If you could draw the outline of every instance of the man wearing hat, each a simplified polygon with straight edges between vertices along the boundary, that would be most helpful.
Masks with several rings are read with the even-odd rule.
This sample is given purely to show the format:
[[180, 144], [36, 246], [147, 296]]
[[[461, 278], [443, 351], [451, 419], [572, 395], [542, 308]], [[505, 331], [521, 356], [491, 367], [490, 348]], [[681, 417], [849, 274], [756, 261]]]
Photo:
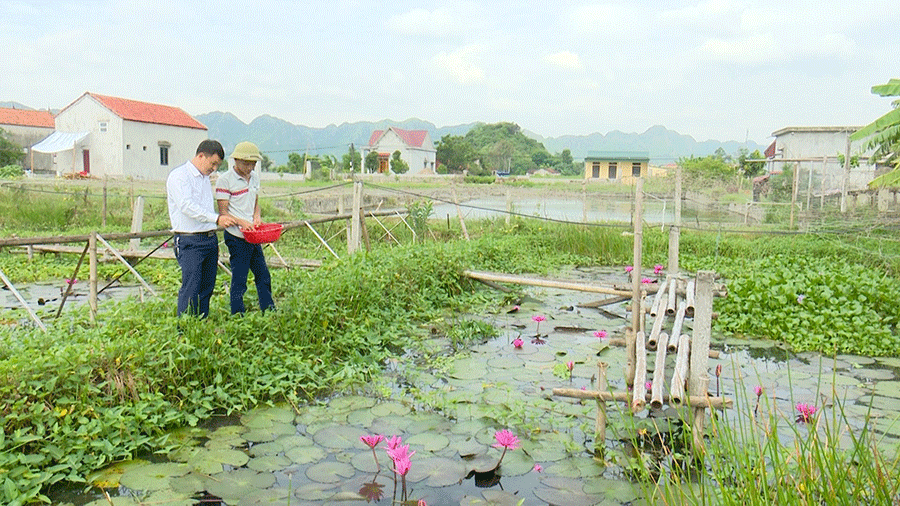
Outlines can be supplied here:
[[[238, 143], [230, 157], [234, 159], [233, 167], [218, 178], [216, 185], [216, 197], [219, 214], [250, 222], [257, 228], [262, 223], [258, 197], [260, 186], [260, 175], [254, 170], [256, 163], [262, 159], [260, 152], [256, 145], [250, 142]], [[230, 294], [231, 314], [241, 314], [245, 312], [243, 297], [247, 289], [248, 272], [252, 271], [260, 305], [262, 311], [275, 308], [271, 291], [271, 279], [261, 245], [248, 243], [245, 239], [239, 226], [231, 226], [226, 228], [224, 235], [225, 243], [229, 250], [232, 275]]]

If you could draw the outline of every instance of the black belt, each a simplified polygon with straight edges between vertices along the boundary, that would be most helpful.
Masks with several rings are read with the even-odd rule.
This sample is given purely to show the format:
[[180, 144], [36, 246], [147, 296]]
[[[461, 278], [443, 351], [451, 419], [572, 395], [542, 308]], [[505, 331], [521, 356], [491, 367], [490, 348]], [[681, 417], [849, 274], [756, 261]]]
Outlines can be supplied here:
[[174, 235], [181, 236], [195, 236], [216, 237], [216, 230], [211, 231], [197, 232], [192, 232], [188, 233], [184, 232], [174, 232]]

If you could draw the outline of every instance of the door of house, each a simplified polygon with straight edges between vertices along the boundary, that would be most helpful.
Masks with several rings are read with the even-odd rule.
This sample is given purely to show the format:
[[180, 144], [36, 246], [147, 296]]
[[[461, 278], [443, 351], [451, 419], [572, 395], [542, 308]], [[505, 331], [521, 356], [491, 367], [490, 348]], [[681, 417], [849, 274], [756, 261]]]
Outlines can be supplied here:
[[90, 174], [90, 159], [89, 150], [87, 149], [83, 149], [83, 172], [86, 174]]
[[600, 177], [600, 163], [598, 162], [593, 162], [592, 167], [592, 178], [597, 179], [601, 178]]
[[617, 179], [617, 162], [610, 162], [608, 165], [608, 179]]

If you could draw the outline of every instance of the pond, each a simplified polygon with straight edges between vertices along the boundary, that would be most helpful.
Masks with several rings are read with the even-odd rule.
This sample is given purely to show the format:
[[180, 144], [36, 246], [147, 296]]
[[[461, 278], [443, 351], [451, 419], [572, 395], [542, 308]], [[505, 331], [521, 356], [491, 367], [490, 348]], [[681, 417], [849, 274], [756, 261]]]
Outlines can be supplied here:
[[[111, 485], [109, 501], [98, 488], [61, 487], [51, 491], [54, 504], [103, 506], [128, 504], [323, 505], [391, 504], [392, 499], [424, 500], [429, 505], [624, 505], [641, 503], [641, 491], [615, 456], [623, 451], [633, 427], [661, 414], [645, 411], [632, 417], [611, 404], [606, 460], [596, 457], [593, 438], [596, 403], [552, 396], [553, 387], [594, 388], [598, 359], [609, 363], [610, 389], [624, 391], [624, 348], [610, 343], [624, 335], [628, 314], [623, 302], [596, 308], [597, 295], [535, 287], [516, 308], [504, 307], [486, 315], [467, 315], [492, 323], [500, 334], [457, 351], [445, 337], [433, 336], [398, 360], [385, 364], [385, 377], [361, 392], [346, 392], [315, 405], [263, 407], [236, 418], [213, 420], [201, 427], [174, 431], [171, 439], [180, 446], [165, 459], [156, 456], [117, 465], [93, 478]], [[792, 418], [796, 402], [814, 404], [827, 415], [840, 403], [852, 431], [862, 429], [868, 416], [886, 452], [896, 452], [900, 438], [900, 360], [851, 356], [825, 357], [813, 353], [793, 354], [770, 342], [714, 337], [713, 347], [721, 355], [710, 360], [711, 392], [735, 399], [735, 412], [744, 410], [756, 386], [761, 386], [774, 409]], [[399, 436], [413, 453], [407, 478], [395, 482], [383, 441], [374, 452], [359, 438], [369, 435]], [[572, 281], [603, 280], [625, 283], [624, 273], [594, 268], [573, 270]], [[504, 451], [497, 438], [499, 430], [512, 430], [522, 446]], [[523, 339], [521, 349], [511, 345], [515, 338]], [[601, 339], [593, 334], [602, 329], [609, 334]], [[785, 430], [786, 442], [795, 433]], [[712, 372], [722, 364], [719, 378]]]

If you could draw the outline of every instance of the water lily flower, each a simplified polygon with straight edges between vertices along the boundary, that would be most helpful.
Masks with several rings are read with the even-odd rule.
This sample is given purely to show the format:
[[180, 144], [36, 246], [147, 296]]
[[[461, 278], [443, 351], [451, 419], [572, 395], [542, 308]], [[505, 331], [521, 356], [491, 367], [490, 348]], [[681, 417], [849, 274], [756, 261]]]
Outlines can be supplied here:
[[664, 267], [664, 266], [660, 264], [656, 264], [654, 267], [654, 274], [658, 274], [657, 275], [661, 273]]
[[795, 406], [799, 414], [795, 420], [799, 423], [807, 423], [811, 422], [817, 411], [816, 406], [808, 404], [803, 403], [799, 403]]
[[570, 374], [570, 382], [573, 378], [574, 361], [573, 363], [573, 361], [568, 361], [566, 364], [566, 366]]
[[375, 452], [375, 448], [380, 442], [384, 440], [384, 436], [379, 434], [374, 435], [368, 435], [360, 436], [360, 440], [370, 447], [372, 451], [373, 457], [375, 461], [378, 472], [380, 472], [380, 464], [378, 461], [377, 456]]
[[606, 330], [599, 330], [594, 332], [594, 336], [601, 339], [606, 338], [608, 334]]
[[77, 281], [77, 279], [70, 279], [66, 278], [65, 281], [68, 285], [74, 285]]
[[645, 384], [645, 389], [649, 391], [652, 390], [652, 381], [647, 381]]
[[524, 342], [523, 341], [523, 340], [518, 337], [515, 339], [514, 339], [512, 343], [515, 348], [520, 349], [522, 348]]
[[510, 431], [505, 429], [495, 432], [495, 438], [498, 442], [491, 447], [498, 448], [503, 447], [504, 449], [496, 467], [499, 467], [508, 449], [509, 450], [516, 450], [520, 445], [518, 438]]
[[[393, 459], [395, 469], [395, 473], [404, 476], [407, 474], [411, 467], [411, 460], [410, 458], [412, 454], [397, 459]], [[412, 452], [413, 454], [416, 452]]]
[[754, 389], [754, 393], [755, 393], [757, 397], [760, 397], [761, 396], [763, 392], [763, 388], [759, 385], [756, 385]]
[[417, 503], [417, 506], [428, 506], [426, 501], [424, 499], [420, 499]]
[[373, 449], [379, 443], [385, 439], [383, 435], [378, 434], [376, 435], [368, 435], [360, 436], [360, 440], [368, 446]]
[[630, 265], [628, 266], [626, 266], [624, 270], [625, 270], [626, 273], [630, 273], [633, 271], [634, 267]]
[[538, 463], [536, 463], [533, 468], [533, 471], [540, 473], [543, 469], [541, 465]]
[[653, 283], [653, 280], [645, 277], [646, 278], [642, 278], [642, 284], [649, 284]]
[[536, 330], [536, 334], [539, 338], [540, 334], [539, 331], [539, 327], [541, 322], [546, 320], [546, 317], [542, 315], [534, 315], [536, 316], [532, 316], [532, 320], [536, 322], [537, 324]]
[[385, 441], [385, 444], [388, 449], [394, 449], [398, 447], [401, 443], [403, 439], [399, 436], [395, 435]]

